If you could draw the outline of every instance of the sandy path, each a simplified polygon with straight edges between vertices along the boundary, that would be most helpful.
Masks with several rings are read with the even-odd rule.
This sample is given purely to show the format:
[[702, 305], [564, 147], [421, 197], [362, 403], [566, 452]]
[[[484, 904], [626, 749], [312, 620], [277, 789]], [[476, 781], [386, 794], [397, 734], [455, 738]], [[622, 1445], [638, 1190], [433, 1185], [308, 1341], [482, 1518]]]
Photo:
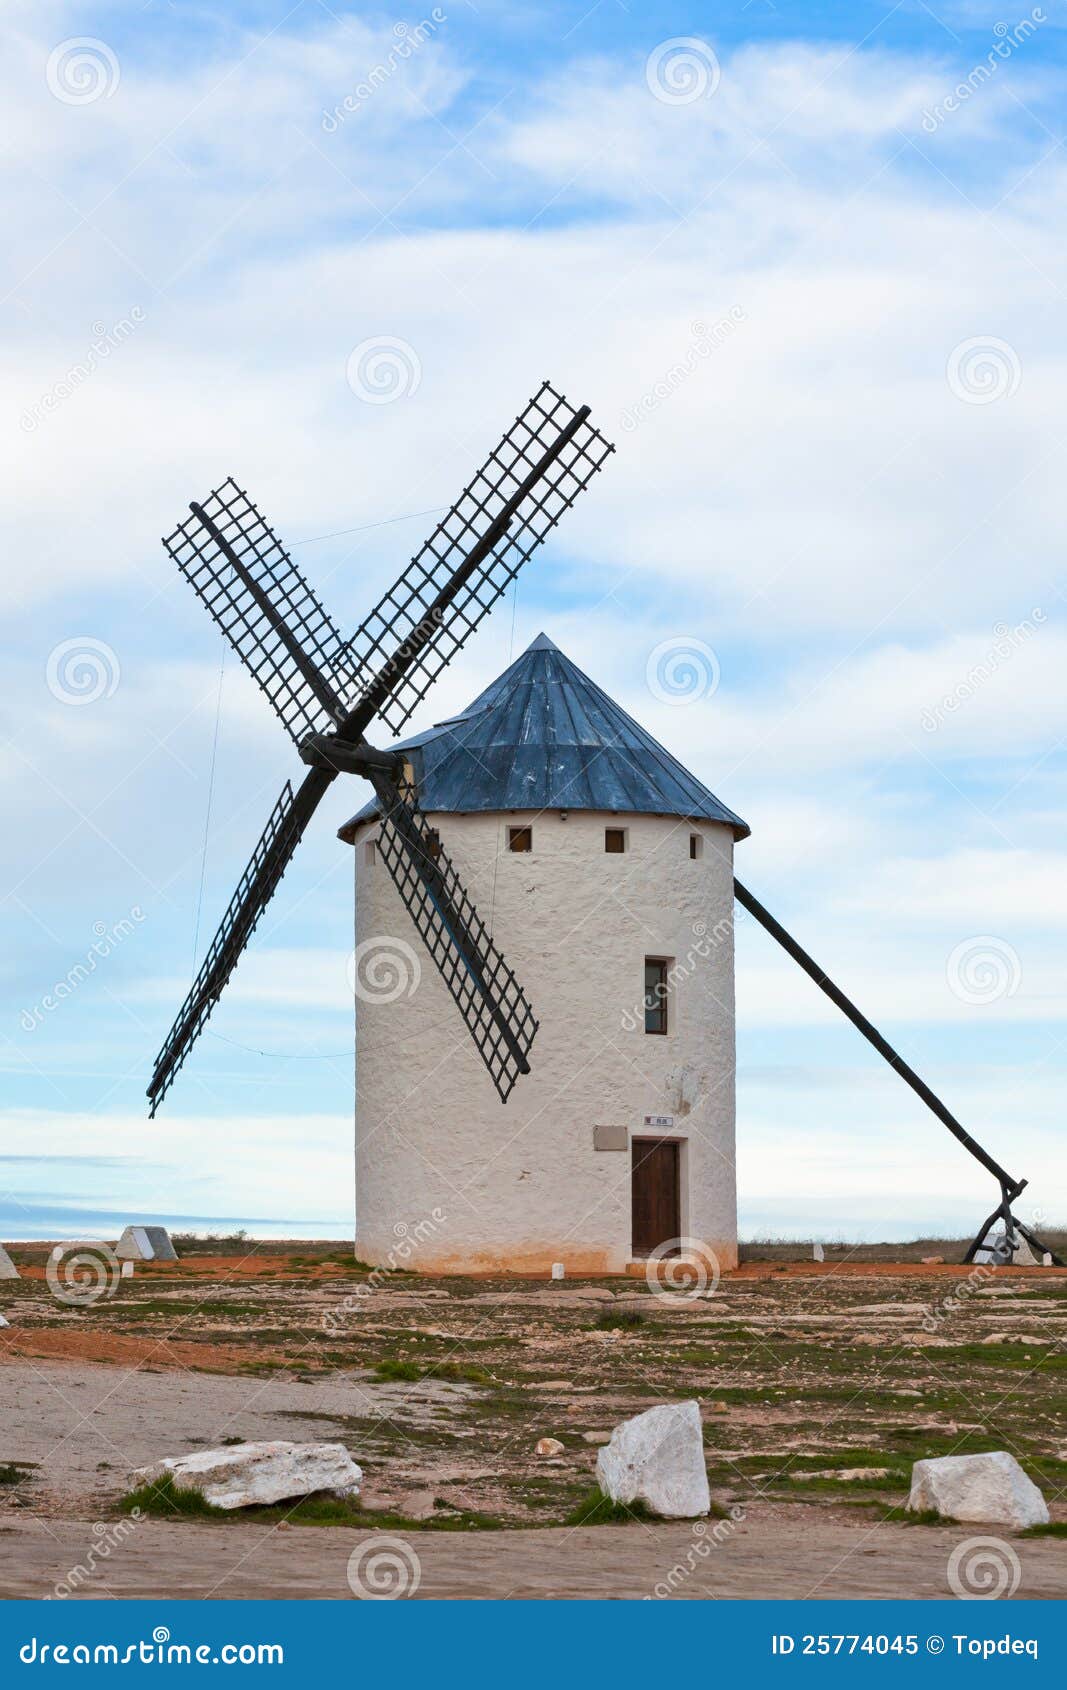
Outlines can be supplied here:
[[[403, 1540], [407, 1565], [417, 1556], [420, 1598], [638, 1599], [655, 1594], [682, 1599], [737, 1598], [944, 1598], [953, 1595], [947, 1580], [948, 1557], [961, 1539], [958, 1529], [819, 1523], [806, 1511], [806, 1523], [784, 1530], [781, 1519], [746, 1523], [702, 1557], [693, 1550], [699, 1539], [690, 1525], [604, 1527], [591, 1530], [542, 1529], [473, 1534], [409, 1533]], [[73, 1593], [84, 1597], [245, 1599], [270, 1597], [352, 1599], [345, 1572], [351, 1553], [366, 1540], [373, 1551], [398, 1543], [395, 1535], [334, 1528], [272, 1528], [259, 1524], [139, 1522]], [[100, 1540], [91, 1523], [25, 1519], [0, 1527], [0, 1597], [38, 1598], [52, 1593]], [[1018, 1598], [1062, 1598], [1067, 1586], [1067, 1543], [1051, 1540], [1015, 1541], [1022, 1569]]]
[[220, 1443], [227, 1437], [253, 1440], [282, 1438], [300, 1442], [337, 1439], [339, 1418], [403, 1413], [408, 1424], [426, 1423], [471, 1393], [463, 1385], [437, 1381], [390, 1384], [365, 1382], [357, 1375], [336, 1375], [312, 1382], [273, 1378], [262, 1380], [185, 1372], [160, 1373], [96, 1364], [20, 1359], [0, 1363], [0, 1462], [34, 1463], [40, 1472], [20, 1493], [34, 1512], [82, 1514], [97, 1501], [110, 1512], [116, 1498], [126, 1491], [129, 1471], [158, 1458], [160, 1451], [176, 1455]]

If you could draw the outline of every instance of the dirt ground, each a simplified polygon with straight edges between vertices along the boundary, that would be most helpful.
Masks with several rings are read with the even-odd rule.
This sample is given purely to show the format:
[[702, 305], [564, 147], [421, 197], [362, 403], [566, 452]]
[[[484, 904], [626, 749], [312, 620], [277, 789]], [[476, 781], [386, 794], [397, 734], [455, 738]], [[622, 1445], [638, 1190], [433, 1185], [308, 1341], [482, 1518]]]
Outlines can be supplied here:
[[[93, 1303], [59, 1302], [44, 1276], [45, 1249], [11, 1250], [25, 1277], [0, 1286], [0, 1470], [0, 1595], [350, 1596], [349, 1558], [407, 1572], [408, 1593], [421, 1596], [931, 1597], [948, 1595], [952, 1553], [978, 1536], [996, 1537], [1017, 1598], [1067, 1595], [1067, 1536], [1016, 1537], [1005, 1528], [905, 1523], [900, 1514], [915, 1458], [990, 1449], [1010, 1449], [1045, 1492], [1055, 1522], [1067, 1521], [1067, 1273], [1054, 1269], [976, 1270], [918, 1264], [752, 1262], [687, 1296], [640, 1279], [588, 1282], [441, 1280], [367, 1273], [334, 1246], [249, 1246], [138, 1269], [131, 1280], [108, 1276]], [[132, 1469], [160, 1456], [256, 1438], [341, 1440], [366, 1472], [363, 1497], [349, 1524], [306, 1524], [305, 1514], [132, 1521], [120, 1511]], [[593, 1485], [597, 1449], [617, 1422], [658, 1402], [688, 1398], [701, 1403], [709, 1478], [719, 1517], [691, 1524], [568, 1525]], [[553, 1459], [534, 1454], [545, 1435], [565, 1446]]]

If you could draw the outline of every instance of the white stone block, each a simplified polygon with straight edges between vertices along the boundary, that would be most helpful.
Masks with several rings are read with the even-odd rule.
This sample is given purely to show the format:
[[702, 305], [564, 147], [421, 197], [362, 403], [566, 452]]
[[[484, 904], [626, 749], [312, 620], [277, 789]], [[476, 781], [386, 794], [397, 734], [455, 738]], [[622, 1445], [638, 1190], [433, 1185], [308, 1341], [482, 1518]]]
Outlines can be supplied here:
[[4, 1247], [0, 1244], [0, 1280], [18, 1279], [21, 1275]]
[[132, 1225], [125, 1229], [116, 1247], [116, 1254], [120, 1260], [165, 1261], [174, 1261], [178, 1258], [166, 1228], [159, 1226], [148, 1226]]
[[609, 1443], [600, 1449], [597, 1460], [597, 1476], [603, 1494], [620, 1503], [642, 1502], [653, 1512], [665, 1518], [692, 1518], [709, 1513], [710, 1497], [705, 1464], [699, 1406], [694, 1400], [682, 1403], [657, 1406], [615, 1427]]
[[997, 1452], [927, 1459], [914, 1463], [907, 1507], [914, 1512], [933, 1511], [958, 1521], [1001, 1523], [1019, 1529], [1049, 1522], [1049, 1512], [1043, 1496], [1009, 1452]]
[[198, 1491], [211, 1505], [228, 1510], [295, 1499], [324, 1491], [346, 1496], [357, 1496], [364, 1474], [341, 1444], [296, 1444], [278, 1441], [239, 1444], [163, 1460], [130, 1473], [130, 1485], [138, 1487], [171, 1475], [176, 1489]]

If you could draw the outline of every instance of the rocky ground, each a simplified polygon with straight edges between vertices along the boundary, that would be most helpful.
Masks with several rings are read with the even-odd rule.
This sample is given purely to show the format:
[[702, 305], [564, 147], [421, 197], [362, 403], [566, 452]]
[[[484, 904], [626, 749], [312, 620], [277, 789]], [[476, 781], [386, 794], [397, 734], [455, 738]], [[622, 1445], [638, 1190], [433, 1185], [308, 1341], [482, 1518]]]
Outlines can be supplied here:
[[[83, 1594], [350, 1595], [345, 1569], [352, 1546], [399, 1536], [421, 1563], [419, 1594], [944, 1595], [951, 1552], [983, 1528], [905, 1524], [899, 1515], [915, 1458], [1004, 1448], [1014, 1453], [1045, 1493], [1061, 1534], [1067, 1531], [1067, 1273], [1052, 1269], [983, 1271], [909, 1264], [753, 1262], [694, 1296], [636, 1281], [580, 1282], [437, 1280], [368, 1274], [335, 1247], [245, 1245], [105, 1278], [102, 1294], [86, 1305], [58, 1301], [45, 1278], [45, 1250], [11, 1250], [25, 1277], [0, 1285], [0, 1309], [11, 1324], [0, 1332], [0, 1594], [44, 1594], [117, 1534], [129, 1470], [160, 1457], [238, 1440], [341, 1440], [366, 1472], [361, 1508], [342, 1522], [312, 1523], [304, 1509], [230, 1521], [139, 1521], [75, 1583]], [[618, 1421], [660, 1401], [699, 1400], [712, 1495], [725, 1518], [692, 1525], [568, 1526], [590, 1492], [597, 1449]], [[1018, 1597], [1063, 1593], [1067, 1586], [1067, 1539], [1053, 1534], [1022, 1539], [997, 1529], [1019, 1564]], [[563, 1454], [537, 1457], [539, 1438], [559, 1438]]]

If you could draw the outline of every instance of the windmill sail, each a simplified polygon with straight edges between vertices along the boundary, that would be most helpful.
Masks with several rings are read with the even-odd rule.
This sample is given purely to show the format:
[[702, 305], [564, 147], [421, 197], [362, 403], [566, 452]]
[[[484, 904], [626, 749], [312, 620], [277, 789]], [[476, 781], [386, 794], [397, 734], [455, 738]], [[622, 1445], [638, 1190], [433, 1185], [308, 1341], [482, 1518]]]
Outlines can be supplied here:
[[[363, 623], [349, 645], [349, 662], [369, 692], [383, 675], [389, 683], [375, 711], [397, 735], [441, 672], [468, 639], [535, 550], [572, 505], [614, 449], [588, 421], [588, 406], [577, 410], [546, 382], [525, 408], [401, 576]], [[464, 578], [445, 606], [439, 603], [458, 573]]]
[[380, 789], [384, 815], [376, 843], [379, 854], [400, 895], [429, 954], [456, 1003], [502, 1101], [506, 1101], [519, 1075], [529, 1071], [528, 1054], [539, 1024], [511, 968], [497, 950], [451, 862], [431, 830], [412, 793], [395, 788], [391, 795]]
[[298, 745], [311, 732], [335, 727], [344, 713], [342, 697], [354, 690], [348, 667], [345, 641], [318, 598], [249, 497], [231, 478], [212, 493], [163, 543], [257, 683], [266, 694], [287, 731]]
[[154, 1116], [216, 1004], [260, 918], [275, 891], [310, 820], [333, 777], [324, 771], [312, 770], [296, 793], [287, 782], [249, 861], [194, 982], [156, 1060], [148, 1094], [151, 1101], [150, 1116]]

